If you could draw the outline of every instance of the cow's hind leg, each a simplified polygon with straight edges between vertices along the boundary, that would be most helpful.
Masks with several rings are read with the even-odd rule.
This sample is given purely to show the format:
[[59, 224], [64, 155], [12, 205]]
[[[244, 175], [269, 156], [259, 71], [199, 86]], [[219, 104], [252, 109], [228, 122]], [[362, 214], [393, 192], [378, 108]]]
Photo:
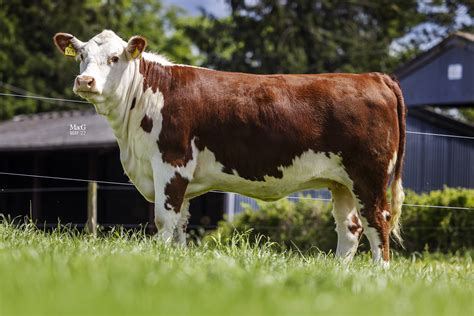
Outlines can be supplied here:
[[390, 214], [387, 209], [376, 206], [372, 208], [364, 208], [364, 212], [362, 218], [362, 222], [364, 227], [364, 231], [370, 243], [373, 261], [380, 264], [384, 267], [388, 267], [390, 258], [389, 249], [389, 240], [390, 230], [389, 226]]
[[363, 231], [362, 224], [359, 218], [355, 199], [351, 192], [344, 186], [336, 183], [331, 189], [333, 201], [333, 212], [332, 212], [336, 222], [336, 230], [338, 237], [336, 256], [342, 258], [346, 261], [351, 261], [358, 247], [360, 237]]
[[370, 244], [373, 260], [376, 263], [380, 264], [384, 267], [388, 267], [390, 258], [389, 249], [390, 223], [390, 212], [386, 200], [385, 191], [382, 191], [378, 194], [373, 196], [373, 198], [366, 199], [362, 202], [364, 205], [361, 212], [362, 216], [361, 218], [364, 228], [364, 232], [368, 239]]

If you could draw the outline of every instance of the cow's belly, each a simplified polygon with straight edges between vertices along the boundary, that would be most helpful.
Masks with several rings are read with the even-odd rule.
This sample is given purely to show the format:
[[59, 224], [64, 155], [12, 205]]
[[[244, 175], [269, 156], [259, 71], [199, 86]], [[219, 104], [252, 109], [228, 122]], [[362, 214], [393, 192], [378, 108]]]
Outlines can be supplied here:
[[316, 153], [310, 149], [301, 155], [294, 158], [291, 165], [285, 167], [281, 166], [277, 167], [282, 172], [282, 177], [278, 178], [270, 176], [265, 176], [263, 181], [254, 181], [243, 178], [239, 176], [237, 170], [232, 174], [222, 172], [224, 166], [220, 162], [216, 161], [215, 155], [207, 149], [205, 150], [199, 153], [196, 170], [193, 179], [190, 183], [186, 192], [187, 197], [193, 197], [210, 190], [219, 190], [233, 192], [252, 197], [264, 200], [277, 200], [295, 192], [307, 189], [314, 189], [330, 187], [334, 183], [340, 183], [352, 189], [353, 183], [346, 171], [342, 163], [342, 159], [339, 155], [332, 153]]

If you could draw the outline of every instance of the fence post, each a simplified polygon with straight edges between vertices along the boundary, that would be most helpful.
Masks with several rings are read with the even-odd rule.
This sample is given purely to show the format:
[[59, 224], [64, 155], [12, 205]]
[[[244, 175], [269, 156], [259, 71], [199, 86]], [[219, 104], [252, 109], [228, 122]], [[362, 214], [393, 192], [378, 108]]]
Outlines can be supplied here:
[[225, 196], [226, 209], [228, 218], [226, 219], [230, 222], [233, 222], [235, 214], [235, 200], [236, 194], [231, 192], [227, 192]]
[[93, 181], [88, 183], [88, 195], [87, 200], [88, 198], [87, 206], [88, 206], [87, 210], [87, 214], [88, 218], [86, 225], [86, 231], [94, 236], [98, 235], [97, 234], [97, 182]]

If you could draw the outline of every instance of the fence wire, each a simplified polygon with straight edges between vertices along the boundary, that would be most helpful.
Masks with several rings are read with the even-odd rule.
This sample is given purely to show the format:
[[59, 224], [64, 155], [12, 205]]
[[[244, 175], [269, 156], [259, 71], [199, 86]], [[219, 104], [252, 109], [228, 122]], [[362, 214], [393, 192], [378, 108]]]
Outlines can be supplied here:
[[0, 96], [4, 96], [22, 98], [33, 99], [49, 101], [65, 102], [70, 103], [76, 103], [91, 104], [90, 102], [79, 100], [68, 99], [60, 98], [56, 98], [40, 96], [27, 95], [19, 94], [4, 93], [0, 93]]
[[[99, 184], [111, 184], [121, 186], [128, 186], [133, 187], [131, 190], [135, 190], [134, 185], [131, 183], [118, 182], [110, 181], [87, 179], [72, 178], [66, 177], [59, 177], [38, 175], [21, 173], [1, 172], [0, 171], [0, 175], [15, 176], [21, 177], [38, 178], [57, 180], [65, 181], [86, 182], [86, 183], [95, 182]], [[76, 188], [72, 187], [66, 188], [58, 187], [60, 188], [17, 189], [4, 189], [0, 188], [0, 193], [15, 193], [26, 192], [22, 190], [39, 190], [37, 191], [40, 192], [43, 190], [46, 192], [55, 190], [60, 191], [68, 191], [66, 189], [71, 189], [72, 192], [75, 189], [81, 190], [81, 188]], [[418, 207], [459, 210], [474, 211], [474, 208], [464, 207], [433, 205], [405, 204], [402, 206], [414, 207]], [[298, 200], [302, 199], [307, 200], [324, 201], [328, 202], [332, 199], [310, 197], [304, 196], [289, 196], [286, 198]], [[225, 192], [216, 190], [212, 190], [208, 192], [223, 194], [227, 194], [229, 193], [236, 194], [231, 192]], [[122, 190], [118, 187], [114, 188], [109, 186], [110, 187], [104, 187], [104, 189], [109, 190]], [[16, 192], [13, 190], [21, 190], [21, 191]], [[126, 187], [125, 190], [130, 190]], [[99, 190], [100, 188], [103, 186], [99, 186]]]
[[[465, 227], [451, 226], [446, 228], [437, 226], [419, 226], [414, 225], [410, 226], [403, 226], [403, 231], [410, 230], [440, 230], [463, 231], [474, 231], [474, 226], [469, 226]], [[118, 227], [122, 227], [126, 229], [135, 229], [139, 228], [144, 229], [154, 229], [157, 227], [152, 224], [148, 223], [142, 224], [128, 224], [100, 223], [99, 226], [106, 228]], [[65, 224], [57, 223], [36, 223], [36, 226], [43, 228], [57, 228], [58, 225], [70, 227], [83, 228], [87, 225], [83, 223], [69, 223]], [[261, 229], [269, 231], [287, 231], [298, 230], [299, 228], [290, 228], [270, 226], [252, 226], [252, 229]], [[217, 229], [220, 225], [210, 225], [188, 224], [187, 227], [189, 229], [202, 229], [206, 230]], [[320, 230], [333, 232], [335, 231], [333, 227], [323, 227], [317, 229]]]

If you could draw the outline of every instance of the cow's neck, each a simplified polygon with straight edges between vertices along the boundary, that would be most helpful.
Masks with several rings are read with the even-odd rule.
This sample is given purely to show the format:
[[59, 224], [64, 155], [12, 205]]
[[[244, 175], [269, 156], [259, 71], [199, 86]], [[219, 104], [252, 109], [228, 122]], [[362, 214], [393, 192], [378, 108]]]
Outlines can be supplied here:
[[127, 68], [113, 98], [107, 101], [106, 109], [110, 109], [106, 116], [122, 150], [129, 146], [136, 134], [131, 131], [141, 124], [136, 122], [137, 118], [141, 120], [145, 115], [153, 119], [153, 123], [156, 128], [154, 132], [160, 129], [161, 125], [161, 109], [164, 104], [164, 94], [168, 93], [172, 78], [171, 73], [172, 64], [168, 62], [155, 59], [157, 56], [151, 55], [135, 61], [131, 62]]
[[121, 80], [114, 96], [106, 101], [105, 108], [109, 109], [106, 114], [106, 116], [115, 135], [118, 140], [124, 140], [128, 134], [130, 115], [130, 109], [132, 105], [133, 98], [136, 98], [141, 86], [138, 70], [139, 68], [139, 61], [137, 60], [129, 64], [123, 75], [124, 80]]
[[115, 96], [115, 105], [107, 116], [109, 123], [113, 130], [120, 148], [120, 158], [125, 172], [143, 195], [151, 202], [154, 198], [154, 185], [152, 176], [153, 171], [150, 163], [152, 156], [158, 152], [156, 141], [161, 130], [162, 118], [161, 110], [164, 104], [163, 90], [169, 91], [169, 87], [172, 77], [164, 75], [163, 71], [169, 71], [168, 67], [152, 61], [142, 59], [131, 62], [125, 73]]

